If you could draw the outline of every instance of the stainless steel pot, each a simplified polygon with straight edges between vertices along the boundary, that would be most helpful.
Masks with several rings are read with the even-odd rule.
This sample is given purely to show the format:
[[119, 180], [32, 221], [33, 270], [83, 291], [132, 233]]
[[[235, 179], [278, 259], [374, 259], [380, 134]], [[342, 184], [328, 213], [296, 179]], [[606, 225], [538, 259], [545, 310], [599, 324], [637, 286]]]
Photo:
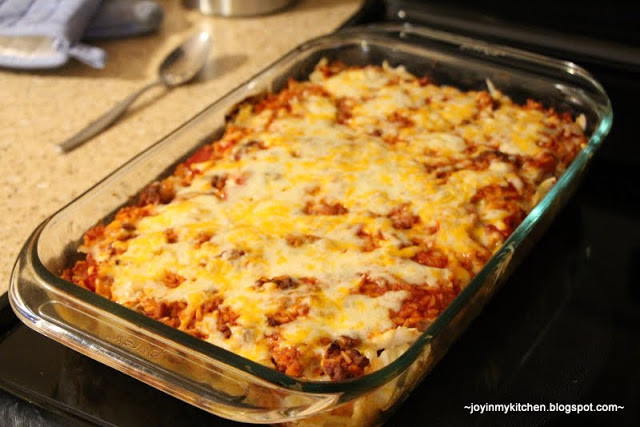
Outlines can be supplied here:
[[291, 4], [296, 0], [183, 0], [183, 5], [188, 8], [193, 9], [197, 9], [202, 13], [208, 15], [216, 15], [228, 17], [247, 16], [261, 15], [271, 13], [283, 9]]

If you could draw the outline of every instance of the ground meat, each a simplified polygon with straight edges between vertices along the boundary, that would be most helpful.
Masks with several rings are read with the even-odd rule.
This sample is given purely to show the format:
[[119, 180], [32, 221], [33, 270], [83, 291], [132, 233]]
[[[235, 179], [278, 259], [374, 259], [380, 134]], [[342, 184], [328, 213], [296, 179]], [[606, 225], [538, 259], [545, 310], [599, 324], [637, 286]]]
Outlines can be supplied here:
[[507, 154], [499, 150], [484, 150], [470, 159], [471, 165], [463, 164], [458, 168], [472, 168], [475, 170], [485, 170], [490, 166], [493, 161], [497, 161], [511, 164], [518, 170], [522, 165], [523, 161], [522, 157], [514, 154]]
[[367, 274], [361, 276], [360, 284], [354, 293], [365, 295], [374, 298], [378, 297], [390, 291], [394, 291], [403, 290], [412, 285], [397, 281], [392, 282], [380, 277], [372, 278]]
[[287, 375], [294, 377], [300, 377], [304, 374], [303, 366], [300, 360], [301, 354], [295, 347], [287, 347], [281, 348], [276, 345], [271, 348], [271, 359], [278, 371], [285, 373]]
[[392, 122], [393, 123], [397, 123], [400, 128], [410, 127], [414, 126], [414, 125], [413, 121], [409, 118], [396, 111], [395, 111], [387, 116], [388, 121]]
[[527, 159], [526, 163], [527, 165], [540, 171], [538, 179], [543, 180], [552, 176], [554, 176], [557, 167], [559, 163], [558, 159], [552, 154], [548, 152], [541, 154], [535, 158], [531, 158]]
[[291, 322], [295, 320], [299, 317], [307, 315], [310, 309], [309, 305], [305, 303], [298, 302], [290, 307], [284, 307], [276, 312], [271, 314], [267, 315], [267, 324], [272, 327], [274, 327]]
[[303, 210], [304, 213], [308, 215], [340, 215], [345, 214], [349, 211], [339, 202], [331, 203], [323, 199], [319, 201], [313, 201], [307, 202]]
[[219, 312], [217, 322], [217, 329], [222, 332], [225, 338], [229, 338], [232, 333], [230, 326], [234, 326], [237, 325], [236, 321], [240, 315], [234, 312], [233, 312], [231, 308], [227, 306], [219, 308]]
[[205, 315], [212, 313], [217, 310], [223, 301], [223, 297], [212, 292], [204, 302], [198, 305], [194, 311], [193, 306], [189, 306], [189, 309], [186, 308], [179, 313], [180, 323], [180, 329], [198, 338], [205, 339], [209, 337], [208, 333], [201, 330], [198, 324], [198, 322], [202, 321]]
[[321, 364], [325, 372], [333, 381], [337, 381], [362, 376], [370, 363], [368, 358], [362, 355], [354, 346], [358, 344], [358, 340], [344, 336], [331, 343], [325, 352]]
[[211, 183], [214, 194], [218, 199], [222, 200], [226, 199], [227, 196], [225, 191], [225, 187], [228, 176], [225, 174], [221, 175], [214, 175], [211, 179]]
[[264, 99], [267, 95], [267, 93], [260, 93], [258, 94], [249, 96], [245, 98], [241, 101], [234, 105], [231, 109], [225, 116], [225, 123], [229, 124], [235, 120], [241, 110], [246, 107], [250, 107], [253, 111], [253, 106], [257, 104]]
[[172, 244], [176, 243], [178, 240], [178, 235], [174, 228], [170, 228], [172, 227], [166, 229], [164, 233], [167, 243]]
[[62, 278], [91, 291], [95, 292], [96, 287], [95, 283], [98, 271], [96, 262], [91, 254], [88, 254], [86, 260], [81, 260], [75, 263], [75, 264], [72, 268], [64, 270], [61, 275]]
[[174, 176], [179, 183], [184, 186], [190, 185], [193, 180], [195, 173], [188, 167], [183, 164], [179, 164], [176, 168], [174, 172]]
[[336, 102], [336, 122], [340, 124], [347, 124], [349, 120], [352, 116], [352, 110], [355, 104], [354, 100], [350, 98], [339, 98]]
[[477, 190], [476, 194], [471, 199], [471, 203], [477, 203], [481, 201], [492, 203], [497, 203], [502, 204], [506, 202], [519, 201], [521, 197], [518, 191], [513, 184], [509, 183], [505, 186], [494, 184], [483, 187]]
[[308, 243], [312, 243], [316, 241], [321, 238], [312, 235], [302, 234], [290, 234], [285, 236], [285, 240], [288, 245], [294, 247], [298, 247], [304, 244]]
[[146, 186], [139, 195], [138, 200], [138, 206], [144, 206], [150, 204], [168, 204], [175, 198], [175, 192], [172, 181], [168, 180], [164, 180], [160, 182], [156, 181]]
[[505, 218], [503, 220], [505, 227], [503, 230], [499, 230], [505, 239], [510, 236], [515, 229], [519, 226], [526, 217], [526, 213], [523, 209], [518, 207], [515, 211]]
[[205, 231], [201, 231], [197, 234], [196, 238], [196, 242], [195, 244], [198, 249], [202, 244], [203, 244], [209, 241], [213, 237], [213, 233], [211, 232]]
[[469, 251], [469, 252], [458, 253], [456, 257], [459, 264], [472, 275], [477, 274], [491, 256], [491, 252], [484, 248], [480, 248], [478, 249]]
[[[407, 283], [400, 280], [390, 281], [383, 278], [372, 278], [364, 274], [355, 293], [366, 295], [372, 298], [376, 298], [388, 292], [395, 291], [407, 291], [409, 296], [403, 300], [401, 307], [397, 312], [390, 311], [390, 319], [398, 326], [414, 327], [423, 330], [461, 291], [457, 283], [450, 287], [433, 286]], [[358, 344], [339, 343], [342, 348], [354, 346]]]
[[184, 277], [178, 274], [173, 272], [167, 271], [162, 278], [162, 283], [166, 286], [170, 288], [176, 288], [186, 280]]
[[397, 312], [393, 311], [389, 314], [391, 319], [397, 326], [411, 327], [423, 330], [439, 315], [460, 292], [459, 286], [455, 285], [450, 289], [446, 289], [439, 287], [425, 287], [414, 285], [407, 288], [411, 295], [402, 302], [402, 306]]
[[251, 140], [237, 147], [234, 154], [233, 158], [237, 161], [241, 159], [249, 153], [253, 152], [267, 148], [265, 144], [261, 141]]
[[135, 206], [126, 206], [120, 209], [116, 215], [114, 222], [114, 225], [119, 224], [123, 230], [131, 232], [135, 230], [138, 222], [143, 218], [148, 216], [152, 214], [154, 210], [153, 206], [148, 205], [143, 207]]
[[314, 287], [318, 284], [318, 279], [314, 277], [300, 277], [299, 280], [302, 283], [309, 286]]
[[416, 224], [420, 222], [420, 217], [412, 213], [409, 208], [409, 204], [405, 203], [397, 207], [387, 214], [387, 218], [391, 220], [393, 227], [397, 229], [410, 229]]
[[293, 105], [297, 103], [302, 99], [308, 99], [309, 96], [314, 95], [328, 97], [329, 95], [325, 89], [321, 86], [297, 81], [292, 78], [290, 78], [286, 89], [277, 93], [273, 93], [266, 96], [254, 105], [254, 112], [258, 114], [265, 110], [269, 110], [276, 114], [278, 110], [284, 110], [290, 113], [293, 109]]
[[[129, 233], [132, 232], [136, 230], [136, 225], [133, 223], [126, 221], [121, 223], [121, 228], [125, 230], [124, 231]], [[124, 240], [126, 239], [122, 239], [120, 240]]]
[[88, 230], [85, 234], [83, 240], [84, 245], [88, 247], [92, 246], [104, 238], [105, 232], [105, 228], [103, 225], [99, 224]]
[[521, 205], [523, 197], [512, 183], [503, 186], [499, 185], [491, 185], [480, 188], [473, 197], [471, 201], [476, 204], [480, 213], [486, 210], [493, 210], [498, 209], [508, 213], [503, 220], [504, 227], [499, 228], [492, 224], [484, 225], [489, 232], [500, 236], [496, 241], [496, 245], [501, 244], [502, 240], [510, 235], [517, 226], [523, 221], [526, 216], [526, 211]]
[[263, 286], [266, 283], [274, 283], [278, 289], [284, 290], [294, 288], [298, 286], [298, 282], [294, 279], [289, 276], [283, 275], [282, 276], [278, 276], [271, 278], [261, 278], [256, 281], [256, 286], [259, 287]]
[[587, 142], [585, 137], [578, 126], [574, 124], [572, 118], [560, 115], [552, 111], [548, 113], [545, 121], [548, 128], [545, 136], [539, 143], [540, 146], [550, 151], [559, 161], [563, 167], [560, 171], [562, 171], [577, 155]]
[[237, 259], [245, 255], [246, 252], [242, 249], [232, 248], [233, 249], [228, 249], [221, 252], [219, 256], [221, 258], [228, 261], [232, 261]]
[[335, 342], [341, 349], [349, 349], [357, 346], [361, 344], [360, 340], [345, 335], [341, 335]]
[[499, 101], [495, 100], [487, 91], [481, 91], [476, 94], [476, 104], [480, 110], [485, 109], [489, 109], [493, 110], [497, 109], [500, 105]]
[[[370, 252], [378, 248], [378, 245], [374, 236], [364, 230], [364, 229], [361, 225], [355, 234], [363, 240], [363, 244], [361, 248], [364, 252]], [[382, 239], [381, 233], [377, 233], [378, 240]]]
[[443, 268], [447, 267], [448, 263], [448, 257], [442, 252], [436, 249], [429, 249], [425, 250], [422, 250], [416, 253], [412, 258], [412, 260], [422, 265], [423, 265], [435, 268]]
[[223, 298], [219, 295], [213, 295], [207, 300], [199, 305], [195, 311], [194, 318], [195, 320], [199, 321], [203, 319], [204, 315], [211, 313], [218, 309], [218, 307], [223, 303]]
[[181, 324], [180, 316], [187, 306], [187, 303], [183, 301], [174, 301], [172, 302], [158, 301], [152, 298], [142, 298], [140, 301], [140, 308], [144, 314], [152, 318], [160, 321], [167, 325], [175, 328], [179, 328]]
[[111, 232], [111, 238], [115, 239], [115, 240], [123, 242], [128, 240], [136, 236], [136, 224], [129, 222], [122, 222], [120, 230], [116, 229], [115, 232]]

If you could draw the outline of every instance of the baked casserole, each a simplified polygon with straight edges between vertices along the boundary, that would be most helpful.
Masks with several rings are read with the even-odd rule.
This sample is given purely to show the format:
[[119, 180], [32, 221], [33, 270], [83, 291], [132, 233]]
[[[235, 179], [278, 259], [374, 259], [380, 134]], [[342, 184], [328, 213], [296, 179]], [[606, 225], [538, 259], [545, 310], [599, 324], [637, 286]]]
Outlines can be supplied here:
[[586, 145], [584, 118], [557, 111], [533, 100], [518, 105], [487, 82], [487, 91], [466, 91], [413, 75], [400, 66], [352, 66], [322, 60], [306, 81], [291, 80], [283, 91], [245, 100], [230, 113], [222, 138], [204, 146], [176, 167], [172, 175], [147, 185], [133, 204], [121, 208], [112, 220], [86, 231], [80, 250], [86, 256], [61, 273], [62, 277], [102, 296], [194, 336], [296, 378], [338, 381], [358, 377], [387, 365], [413, 343], [481, 269]]

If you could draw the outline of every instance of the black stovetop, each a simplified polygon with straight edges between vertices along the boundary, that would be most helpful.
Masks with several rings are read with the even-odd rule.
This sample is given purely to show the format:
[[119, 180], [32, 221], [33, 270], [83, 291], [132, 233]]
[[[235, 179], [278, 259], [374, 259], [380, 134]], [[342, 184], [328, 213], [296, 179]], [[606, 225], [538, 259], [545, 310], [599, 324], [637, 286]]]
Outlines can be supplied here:
[[[423, 421], [433, 425], [509, 425], [528, 426], [594, 423], [612, 425], [640, 425], [640, 252], [640, 183], [635, 174], [640, 171], [640, 145], [636, 140], [634, 99], [640, 96], [640, 83], [637, 57], [611, 65], [601, 50], [590, 56], [588, 42], [575, 53], [562, 44], [555, 52], [548, 44], [538, 50], [578, 62], [594, 74], [611, 97], [614, 113], [614, 127], [594, 160], [580, 188], [522, 264], [432, 372], [388, 421], [388, 425], [397, 426]], [[77, 425], [94, 424], [127, 426], [142, 425], [237, 425], [182, 402], [31, 331], [13, 316], [4, 294], [0, 302], [0, 425]], [[578, 414], [538, 412], [471, 414], [463, 407], [473, 403], [617, 404], [624, 407], [617, 412]], [[410, 10], [418, 1], [369, 1], [349, 24], [396, 19], [426, 22]], [[483, 20], [501, 28], [513, 27], [515, 21], [531, 26], [543, 21], [538, 35], [558, 31], [553, 22], [537, 20], [532, 14], [502, 9], [492, 15], [483, 10]], [[447, 8], [430, 10], [429, 21], [446, 22], [450, 29], [471, 34], [480, 27], [459, 25], [470, 12], [464, 1], [448, 2]], [[617, 17], [609, 13], [600, 17], [602, 26], [592, 33], [626, 52], [619, 27], [611, 24]], [[536, 38], [529, 41], [521, 39], [516, 43], [534, 49]], [[577, 28], [571, 35], [588, 35], [584, 28]], [[629, 33], [631, 44], [637, 42], [637, 31]], [[619, 19], [622, 23], [630, 18], [622, 12]], [[447, 15], [438, 21], [438, 12]]]

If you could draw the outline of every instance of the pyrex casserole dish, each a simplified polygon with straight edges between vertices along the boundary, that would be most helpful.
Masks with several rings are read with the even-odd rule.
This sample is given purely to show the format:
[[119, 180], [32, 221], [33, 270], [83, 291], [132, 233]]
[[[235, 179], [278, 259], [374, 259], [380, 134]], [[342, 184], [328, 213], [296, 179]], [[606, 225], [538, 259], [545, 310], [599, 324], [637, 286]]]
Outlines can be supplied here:
[[[422, 28], [390, 26], [376, 26], [351, 30], [313, 40], [299, 47], [253, 78], [218, 101], [163, 140], [135, 158], [50, 218], [36, 229], [21, 253], [12, 276], [10, 296], [13, 307], [23, 321], [40, 332], [102, 362], [208, 411], [239, 421], [272, 423], [299, 420], [351, 401], [362, 402], [352, 421], [370, 423], [381, 422], [433, 366], [526, 252], [576, 187], [589, 161], [611, 126], [612, 114], [608, 99], [601, 87], [588, 73], [573, 64]], [[392, 66], [403, 65], [416, 75], [426, 75], [434, 81], [467, 89], [486, 88], [487, 80], [518, 103], [532, 98], [576, 116], [584, 115], [589, 142], [549, 193], [528, 216], [468, 286], [407, 351], [384, 368], [356, 379], [334, 382], [322, 382], [298, 380], [243, 358], [140, 315], [62, 280], [57, 275], [72, 259], [82, 234], [99, 220], [107, 217], [149, 182], [164, 175], [202, 144], [218, 135], [231, 108], [249, 95], [280, 89], [289, 77], [304, 79], [321, 58], [340, 60], [348, 64], [378, 64], [387, 60]]]

